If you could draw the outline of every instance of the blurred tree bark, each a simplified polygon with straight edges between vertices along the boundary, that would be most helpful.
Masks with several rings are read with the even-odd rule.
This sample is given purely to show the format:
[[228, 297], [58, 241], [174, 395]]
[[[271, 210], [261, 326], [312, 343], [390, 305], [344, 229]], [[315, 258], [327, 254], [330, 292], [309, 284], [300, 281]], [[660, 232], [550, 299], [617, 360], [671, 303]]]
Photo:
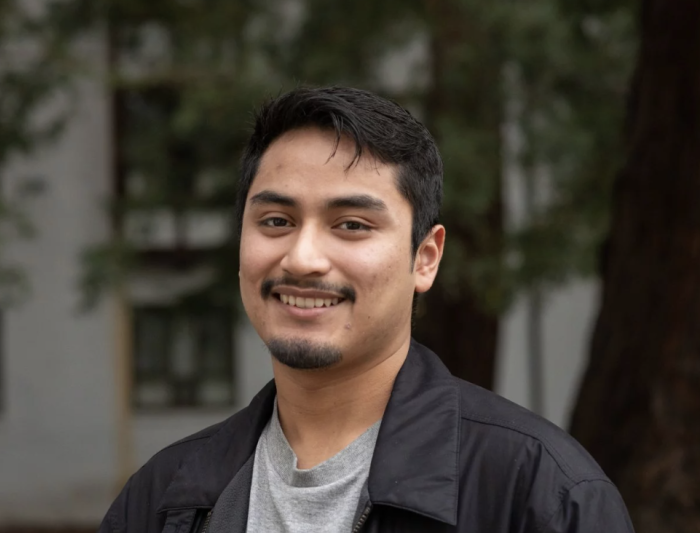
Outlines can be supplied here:
[[594, 331], [589, 362], [571, 424], [572, 434], [588, 449], [621, 490], [639, 533], [687, 533], [700, 531], [700, 33], [700, 3], [695, 0], [643, 0], [641, 16], [641, 47], [629, 99], [627, 130], [627, 161], [617, 179], [610, 233], [601, 264], [603, 284], [602, 305]]

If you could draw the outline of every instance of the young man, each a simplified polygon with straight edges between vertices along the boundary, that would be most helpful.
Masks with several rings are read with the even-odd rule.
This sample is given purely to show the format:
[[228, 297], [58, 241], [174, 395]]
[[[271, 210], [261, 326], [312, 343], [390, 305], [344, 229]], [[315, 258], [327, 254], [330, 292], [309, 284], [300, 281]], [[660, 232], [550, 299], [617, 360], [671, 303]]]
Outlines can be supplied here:
[[243, 161], [237, 213], [240, 231], [240, 289], [247, 315], [271, 352], [275, 379], [254, 398], [250, 405], [224, 422], [185, 439], [160, 452], [132, 477], [104, 519], [101, 532], [171, 532], [328, 533], [373, 532], [556, 533], [633, 532], [619, 493], [588, 454], [563, 431], [535, 415], [491, 393], [452, 377], [435, 354], [411, 339], [412, 304], [415, 294], [427, 291], [433, 284], [443, 252], [446, 229], [437, 223], [442, 195], [442, 163], [431, 134], [402, 107], [364, 91], [345, 88], [297, 89], [267, 104], [259, 113]]

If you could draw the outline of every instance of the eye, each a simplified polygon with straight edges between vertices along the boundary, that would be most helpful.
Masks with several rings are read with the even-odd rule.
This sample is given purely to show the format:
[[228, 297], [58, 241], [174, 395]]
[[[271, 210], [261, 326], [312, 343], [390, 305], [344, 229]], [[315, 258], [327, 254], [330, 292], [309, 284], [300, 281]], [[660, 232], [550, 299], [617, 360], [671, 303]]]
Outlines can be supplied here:
[[267, 227], [275, 227], [279, 228], [282, 227], [287, 227], [289, 223], [285, 218], [279, 217], [271, 217], [261, 221], [260, 225]]
[[344, 230], [356, 232], [357, 231], [369, 231], [371, 228], [368, 226], [357, 221], [345, 221], [338, 225], [339, 228]]

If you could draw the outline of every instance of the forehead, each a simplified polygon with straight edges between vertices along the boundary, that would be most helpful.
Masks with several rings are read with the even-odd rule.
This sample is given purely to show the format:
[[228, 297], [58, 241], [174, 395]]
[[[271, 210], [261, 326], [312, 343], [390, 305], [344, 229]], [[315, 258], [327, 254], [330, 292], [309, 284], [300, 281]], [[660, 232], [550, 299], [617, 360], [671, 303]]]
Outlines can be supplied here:
[[289, 132], [274, 141], [262, 156], [257, 174], [250, 188], [248, 199], [258, 191], [271, 189], [279, 192], [297, 196], [302, 196], [301, 200], [322, 196], [349, 194], [369, 194], [379, 197], [392, 209], [408, 203], [397, 188], [397, 166], [383, 163], [365, 151], [360, 159], [353, 163], [356, 147], [351, 139], [343, 136], [337, 144], [335, 133], [314, 128], [305, 128]]

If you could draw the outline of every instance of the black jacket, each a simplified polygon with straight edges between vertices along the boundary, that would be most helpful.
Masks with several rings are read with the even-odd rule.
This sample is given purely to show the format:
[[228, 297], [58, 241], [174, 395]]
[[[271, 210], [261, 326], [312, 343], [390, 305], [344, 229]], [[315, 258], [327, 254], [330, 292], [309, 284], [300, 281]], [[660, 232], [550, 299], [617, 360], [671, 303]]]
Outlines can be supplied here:
[[[436, 355], [413, 340], [407, 359], [396, 379], [382, 423], [371, 466], [365, 498], [359, 505], [355, 531], [366, 533], [392, 532], [531, 533], [630, 533], [634, 531], [620, 495], [595, 462], [578, 443], [554, 425], [499, 396], [451, 376]], [[253, 399], [249, 406], [222, 422], [165, 448], [134, 474], [108, 512], [99, 532], [188, 533], [207, 529], [207, 516], [224, 489], [234, 490], [234, 501], [241, 501], [231, 519], [231, 532], [245, 532], [252, 464], [257, 441], [272, 412], [275, 390], [272, 381]]]

